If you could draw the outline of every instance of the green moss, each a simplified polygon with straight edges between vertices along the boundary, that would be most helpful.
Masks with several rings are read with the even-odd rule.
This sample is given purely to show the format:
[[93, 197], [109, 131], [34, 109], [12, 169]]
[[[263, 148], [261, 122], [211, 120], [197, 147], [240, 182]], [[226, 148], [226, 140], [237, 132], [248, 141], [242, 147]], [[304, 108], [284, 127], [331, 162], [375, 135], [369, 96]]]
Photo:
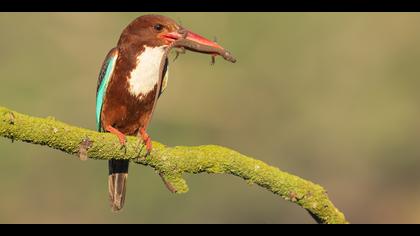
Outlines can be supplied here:
[[150, 156], [143, 158], [146, 153], [144, 146], [140, 145], [136, 137], [127, 137], [127, 143], [126, 148], [122, 148], [113, 134], [101, 133], [68, 125], [58, 121], [51, 117], [45, 119], [32, 117], [15, 112], [0, 106], [0, 136], [29, 143], [44, 145], [60, 150], [78, 157], [79, 145], [87, 137], [93, 142], [87, 153], [88, 158], [104, 160], [115, 159], [130, 159], [134, 162], [154, 168], [159, 173], [163, 173], [163, 178], [175, 188], [177, 193], [184, 193], [188, 191], [188, 186], [182, 177], [182, 173], [201, 173], [232, 174], [245, 180], [250, 184], [256, 184], [287, 200], [297, 204], [308, 210], [316, 220], [322, 223], [347, 223], [343, 214], [332, 204], [323, 188], [309, 181], [282, 171], [265, 163], [224, 147], [213, 145], [208, 145], [193, 147], [180, 146], [174, 147], [169, 147], [157, 142], [153, 142], [153, 150]]

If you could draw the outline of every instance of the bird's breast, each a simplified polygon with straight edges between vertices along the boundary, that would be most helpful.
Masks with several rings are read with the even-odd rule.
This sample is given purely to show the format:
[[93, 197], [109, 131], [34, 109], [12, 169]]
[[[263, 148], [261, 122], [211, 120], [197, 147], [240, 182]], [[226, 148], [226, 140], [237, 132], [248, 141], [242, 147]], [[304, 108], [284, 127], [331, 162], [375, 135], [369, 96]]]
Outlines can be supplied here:
[[161, 46], [153, 47], [144, 46], [143, 52], [138, 55], [136, 59], [136, 65], [129, 74], [128, 83], [128, 90], [132, 95], [141, 99], [147, 96], [147, 94], [153, 91], [155, 87], [159, 80], [159, 73], [161, 61], [163, 56], [165, 52], [165, 46]]

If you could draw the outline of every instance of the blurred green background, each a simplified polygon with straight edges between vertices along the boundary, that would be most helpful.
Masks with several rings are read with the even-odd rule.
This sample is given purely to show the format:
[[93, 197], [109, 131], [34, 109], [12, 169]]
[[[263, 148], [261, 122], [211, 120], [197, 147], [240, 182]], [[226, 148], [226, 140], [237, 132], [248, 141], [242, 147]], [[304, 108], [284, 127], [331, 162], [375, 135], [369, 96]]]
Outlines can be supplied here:
[[[210, 66], [210, 57], [189, 52], [171, 64], [168, 88], [160, 100], [149, 131], [153, 139], [171, 146], [213, 144], [226, 146], [324, 186], [335, 205], [354, 223], [420, 223], [420, 121], [420, 30], [420, 14], [408, 13], [166, 13], [188, 28], [209, 38], [217, 37], [219, 43], [232, 52], [239, 60], [235, 65], [218, 58], [214, 66]], [[0, 138], [0, 182], [1, 188], [0, 223], [314, 223], [303, 209], [255, 185], [249, 185], [238, 177], [206, 174], [187, 176], [191, 192], [183, 195], [170, 195], [153, 169], [131, 164], [126, 205], [120, 214], [112, 214], [108, 206], [107, 185], [107, 162], [91, 160], [84, 162], [49, 148], [16, 142]], [[102, 61], [110, 48], [114, 47], [123, 28], [141, 13], [0, 13], [0, 104], [19, 112], [42, 117], [51, 116], [68, 123], [95, 130], [95, 97], [97, 78]]]

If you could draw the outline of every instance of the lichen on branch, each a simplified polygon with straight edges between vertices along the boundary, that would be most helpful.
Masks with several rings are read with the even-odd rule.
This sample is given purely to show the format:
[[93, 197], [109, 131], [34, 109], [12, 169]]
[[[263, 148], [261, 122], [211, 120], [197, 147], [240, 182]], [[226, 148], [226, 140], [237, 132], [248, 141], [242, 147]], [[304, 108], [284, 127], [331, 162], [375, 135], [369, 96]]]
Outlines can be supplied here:
[[133, 162], [154, 168], [161, 175], [171, 192], [182, 193], [188, 192], [188, 187], [184, 178], [182, 177], [183, 173], [203, 173], [230, 174], [241, 178], [249, 182], [254, 183], [268, 190], [284, 199], [297, 204], [306, 209], [317, 222], [324, 223], [348, 223], [342, 213], [333, 204], [322, 187], [307, 180], [280, 170], [261, 161], [248, 157], [228, 148], [214, 145], [208, 145], [191, 147], [185, 146], [168, 147], [158, 142], [153, 142], [153, 149], [150, 155], [145, 158], [146, 150], [136, 137], [127, 137], [127, 144], [125, 148], [121, 148], [120, 144], [112, 134], [99, 132], [72, 126], [56, 120], [52, 117], [38, 118], [18, 113], [0, 106], [0, 136], [14, 140], [43, 145], [74, 155], [82, 159], [89, 158], [102, 160], [117, 159], [128, 159]]

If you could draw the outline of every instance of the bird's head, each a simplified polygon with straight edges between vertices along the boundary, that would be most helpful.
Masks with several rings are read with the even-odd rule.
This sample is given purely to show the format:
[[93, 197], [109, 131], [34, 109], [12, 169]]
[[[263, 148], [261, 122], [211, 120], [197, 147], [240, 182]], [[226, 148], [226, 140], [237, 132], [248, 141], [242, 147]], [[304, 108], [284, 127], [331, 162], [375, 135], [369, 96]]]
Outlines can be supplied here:
[[185, 38], [203, 45], [223, 49], [218, 44], [186, 29], [181, 26], [175, 21], [170, 18], [160, 15], [144, 15], [137, 18], [126, 27], [123, 32], [120, 39], [120, 44], [122, 43], [133, 46], [147, 46], [152, 47], [169, 45], [176, 40], [181, 38]]

